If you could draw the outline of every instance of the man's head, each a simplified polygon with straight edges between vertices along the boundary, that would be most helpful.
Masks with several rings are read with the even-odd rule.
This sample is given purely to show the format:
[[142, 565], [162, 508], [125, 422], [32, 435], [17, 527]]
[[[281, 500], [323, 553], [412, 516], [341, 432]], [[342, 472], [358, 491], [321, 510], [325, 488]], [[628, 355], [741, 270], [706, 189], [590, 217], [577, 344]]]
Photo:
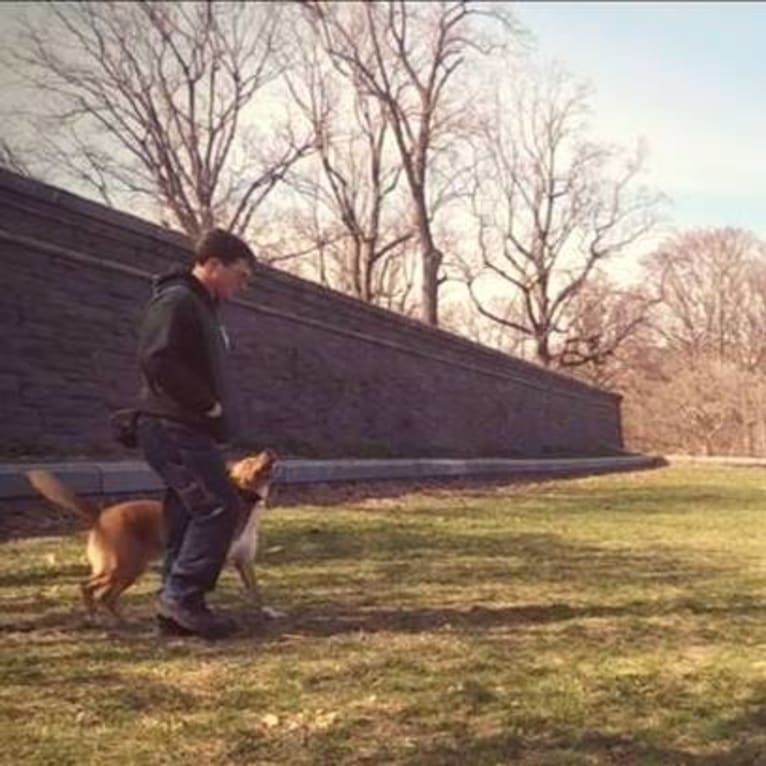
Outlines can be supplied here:
[[198, 241], [195, 247], [193, 273], [196, 278], [200, 280], [215, 298], [222, 300], [232, 299], [247, 286], [252, 279], [254, 266], [256, 259], [251, 249], [238, 237], [220, 228], [215, 228], [206, 232]]

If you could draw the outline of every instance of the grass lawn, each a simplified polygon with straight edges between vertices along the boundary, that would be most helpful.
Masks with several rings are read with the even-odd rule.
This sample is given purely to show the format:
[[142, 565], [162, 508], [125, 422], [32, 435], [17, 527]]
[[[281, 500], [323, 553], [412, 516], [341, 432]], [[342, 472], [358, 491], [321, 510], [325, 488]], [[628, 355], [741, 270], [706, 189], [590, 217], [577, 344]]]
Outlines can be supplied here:
[[32, 537], [0, 542], [0, 764], [663, 764], [766, 764], [766, 469], [676, 466], [648, 472], [533, 483], [422, 491], [331, 506], [305, 505], [272, 510], [264, 522], [259, 572], [267, 603], [289, 611], [285, 620], [261, 624], [250, 615], [232, 572], [225, 571], [213, 601], [236, 612], [246, 624], [242, 636], [219, 643], [158, 637], [151, 622], [156, 570], [125, 596], [124, 606], [131, 625], [120, 629], [84, 619], [77, 582], [85, 573], [82, 536]]

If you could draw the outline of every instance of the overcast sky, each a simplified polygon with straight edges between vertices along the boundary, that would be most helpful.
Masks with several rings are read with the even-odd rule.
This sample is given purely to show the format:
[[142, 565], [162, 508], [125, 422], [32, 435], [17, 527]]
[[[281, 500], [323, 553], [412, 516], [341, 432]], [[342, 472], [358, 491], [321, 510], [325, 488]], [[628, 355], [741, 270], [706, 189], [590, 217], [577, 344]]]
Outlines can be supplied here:
[[562, 61], [572, 74], [593, 84], [594, 132], [601, 138], [629, 146], [643, 136], [649, 149], [647, 179], [672, 199], [670, 214], [677, 227], [738, 225], [766, 238], [766, 47], [766, 3], [581, 2], [520, 2], [512, 5], [518, 19], [534, 34], [541, 55]]

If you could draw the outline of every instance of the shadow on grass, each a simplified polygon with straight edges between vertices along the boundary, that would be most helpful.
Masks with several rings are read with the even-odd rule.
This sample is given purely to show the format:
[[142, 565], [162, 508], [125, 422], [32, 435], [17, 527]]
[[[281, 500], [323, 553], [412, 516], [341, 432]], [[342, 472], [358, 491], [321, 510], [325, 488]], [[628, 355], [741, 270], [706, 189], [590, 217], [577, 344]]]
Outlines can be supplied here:
[[[356, 634], [395, 633], [425, 633], [440, 631], [474, 636], [499, 629], [522, 629], [596, 619], [629, 620], [679, 616], [708, 616], [722, 619], [728, 624], [742, 617], [766, 617], [766, 606], [754, 603], [743, 603], [715, 606], [688, 599], [680, 599], [666, 602], [636, 601], [615, 606], [599, 605], [575, 605], [564, 603], [530, 604], [503, 607], [469, 606], [462, 608], [352, 608], [348, 604], [326, 603], [278, 620], [270, 620], [242, 608], [229, 610], [241, 624], [240, 632], [232, 639], [217, 643], [203, 642], [194, 638], [160, 638], [147, 604], [126, 623], [119, 625], [106, 616], [88, 617], [80, 610], [47, 612], [31, 618], [20, 615], [0, 621], [0, 635], [50, 631], [58, 644], [70, 644], [74, 654], [106, 660], [133, 662], [152, 658], [160, 651], [188, 651], [190, 647], [204, 647], [205, 656], [224, 656], [245, 655], [254, 651], [255, 645], [285, 640], [316, 639]], [[672, 628], [665, 626], [661, 629], [666, 640], [671, 640]], [[760, 714], [766, 724], [766, 711]]]
[[568, 737], [551, 737], [528, 738], [511, 734], [503, 734], [434, 746], [402, 762], [412, 766], [461, 766], [465, 764], [560, 763], [593, 763], [617, 766], [723, 766], [754, 766], [765, 761], [751, 759], [755, 753], [743, 750], [740, 757], [728, 752], [712, 756], [701, 756], [690, 751], [648, 742], [640, 735], [603, 733], [594, 731]]
[[[338, 728], [315, 734], [303, 743], [321, 763], [338, 762], [360, 764], [396, 763], [411, 766], [450, 766], [504, 764], [599, 764], [619, 766], [757, 766], [766, 763], [763, 720], [748, 713], [736, 716], [729, 722], [727, 739], [705, 747], [679, 745], [674, 731], [663, 727], [662, 720], [650, 728], [638, 727], [633, 731], [601, 730], [557, 723], [535, 715], [527, 719], [522, 710], [508, 716], [507, 731], [481, 736], [474, 731], [470, 718], [453, 717], [449, 726], [425, 732], [424, 742], [406, 752], [402, 744], [403, 732], [378, 738], [376, 750], [366, 750], [363, 756], [353, 757], [347, 748], [347, 741], [353, 741], [354, 733]], [[281, 745], [242, 731], [227, 754], [233, 763], [275, 762], [274, 748]], [[763, 694], [756, 686], [744, 705], [748, 710]], [[405, 734], [417, 738], [420, 733], [416, 726], [410, 725]]]
[[277, 637], [283, 633], [325, 636], [354, 632], [428, 632], [445, 628], [458, 632], [476, 633], [503, 627], [525, 627], [580, 620], [611, 618], [645, 618], [692, 614], [734, 618], [744, 616], [766, 616], [766, 606], [748, 603], [717, 607], [683, 599], [660, 604], [654, 601], [638, 601], [616, 606], [591, 605], [575, 606], [566, 603], [534, 604], [492, 608], [478, 605], [464, 608], [435, 608], [350, 610], [342, 605], [325, 605], [320, 613], [315, 611], [305, 616], [282, 622], [262, 624], [263, 633]]
[[[466, 725], [456, 725], [454, 732], [446, 732], [441, 741], [400, 762], [420, 766], [461, 766], [465, 764], [522, 763], [594, 763], [618, 766], [653, 764], [657, 766], [763, 766], [766, 762], [766, 683], [760, 682], [752, 686], [746, 700], [741, 704], [744, 710], [733, 714], [725, 723], [727, 738], [719, 747], [708, 747], [704, 753], [695, 747], [685, 748], [661, 741], [668, 738], [668, 732], [661, 729], [619, 732], [588, 729], [557, 731], [555, 723], [543, 725], [538, 721], [533, 734], [511, 732], [482, 737], [471, 736]], [[392, 754], [384, 749], [370, 761], [383, 762]]]
[[[469, 632], [473, 634], [500, 627], [516, 627], [548, 624], [590, 617], [623, 616], [630, 611], [625, 608], [600, 607], [596, 606], [579, 608], [563, 603], [554, 604], [491, 608], [476, 606], [466, 608], [372, 609], [361, 611], [351, 611], [341, 605], [326, 605], [320, 613], [316, 612], [296, 619], [274, 633], [275, 638], [286, 632], [292, 635], [330, 636], [346, 633], [404, 632], [408, 633], [429, 632], [446, 628], [458, 632]], [[268, 625], [267, 630], [276, 630]]]
[[[722, 573], [709, 562], [691, 561], [667, 551], [635, 550], [574, 543], [551, 534], [477, 535], [462, 531], [435, 537], [434, 528], [404, 528], [372, 527], [356, 535], [330, 528], [316, 535], [317, 545], [307, 545], [299, 529], [281, 537], [285, 544], [276, 556], [270, 557], [267, 565], [277, 573], [280, 566], [299, 564], [306, 578], [302, 591], [305, 612], [286, 629], [322, 635], [362, 630], [428, 630], [448, 624], [479, 629], [505, 624], [542, 623], [586, 617], [654, 616], [676, 610], [703, 612], [719, 608], [711, 601], [677, 598], [669, 605], [650, 598], [660, 585], [696, 587]], [[56, 572], [34, 570], [0, 575], [0, 601], [5, 604], [0, 616], [0, 632], [87, 628], [74, 581], [88, 573], [80, 566], [71, 564]], [[571, 606], [563, 603], [493, 608], [471, 605], [470, 591], [485, 586], [512, 602], [515, 588], [559, 584], [580, 590], [593, 602], [609, 583], [646, 588], [647, 600], [621, 606]], [[427, 606], [410, 610], [379, 608], [374, 604], [390, 602], [397, 591], [426, 589], [432, 585], [467, 593], [465, 609], [431, 609]], [[258, 634], [271, 635], [274, 624], [248, 620], [239, 596], [223, 595], [237, 610], [244, 612], [247, 624]], [[372, 563], [358, 579], [348, 580], [347, 566], [318, 568], [321, 563], [347, 561]], [[17, 587], [66, 585], [66, 594], [45, 592], [32, 597], [15, 591]], [[737, 599], [737, 604], [727, 604], [725, 611], [747, 609], [760, 614], [763, 608]], [[129, 596], [123, 600], [127, 618], [135, 613], [137, 599]], [[71, 617], [61, 626], [62, 608], [70, 610]], [[336, 594], [329, 600], [322, 596], [325, 588]], [[337, 596], [339, 587], [348, 593], [347, 600]], [[314, 590], [316, 599], [304, 598]], [[145, 598], [143, 612], [150, 608]], [[290, 604], [274, 604], [289, 609]]]
[[[194, 708], [199, 702], [197, 696], [179, 688], [171, 681], [163, 682], [143, 677], [137, 685], [135, 678], [118, 671], [93, 670], [85, 672], [81, 667], [76, 670], [64, 668], [34, 668], [27, 662], [24, 667], [2, 667], [2, 681], [4, 685], [39, 687], [43, 685], [48, 693], [54, 695], [60, 692], [64, 698], [72, 689], [77, 688], [79, 697], [86, 700], [85, 708], [87, 718], [107, 718], [119, 713], [135, 714], [146, 711], [152, 714], [184, 712]], [[3, 712], [9, 717], [14, 717], [14, 706], [12, 700]], [[20, 716], [29, 709], [22, 701], [18, 709]]]
[[267, 564], [277, 570], [284, 566], [306, 565], [308, 572], [314, 566], [363, 562], [378, 568], [378, 575], [388, 588], [419, 587], [431, 584], [473, 587], [484, 581], [513, 587], [522, 584], [569, 583], [600, 588], [612, 581], [624, 585], [675, 585], [721, 574], [725, 564], [678, 555], [671, 547], [638, 548], [601, 546], [594, 544], [570, 542], [560, 535], [549, 533], [512, 534], [501, 531], [480, 534], [456, 530], [441, 531], [430, 524], [412, 522], [405, 525], [380, 523], [354, 530], [331, 527], [323, 528], [291, 526], [290, 532], [266, 533], [276, 552], [268, 554]]

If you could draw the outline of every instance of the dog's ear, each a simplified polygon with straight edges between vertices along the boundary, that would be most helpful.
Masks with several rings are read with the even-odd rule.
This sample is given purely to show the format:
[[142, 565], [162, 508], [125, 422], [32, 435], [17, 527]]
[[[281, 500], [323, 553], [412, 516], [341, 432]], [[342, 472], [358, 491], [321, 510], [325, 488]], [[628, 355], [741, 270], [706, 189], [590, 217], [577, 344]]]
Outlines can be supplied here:
[[239, 487], [244, 487], [247, 482], [247, 477], [244, 472], [248, 458], [228, 461], [226, 463], [230, 479]]
[[277, 456], [275, 452], [269, 449], [265, 449], [244, 460], [249, 463], [251, 470], [256, 474], [269, 473], [274, 466], [277, 460]]

